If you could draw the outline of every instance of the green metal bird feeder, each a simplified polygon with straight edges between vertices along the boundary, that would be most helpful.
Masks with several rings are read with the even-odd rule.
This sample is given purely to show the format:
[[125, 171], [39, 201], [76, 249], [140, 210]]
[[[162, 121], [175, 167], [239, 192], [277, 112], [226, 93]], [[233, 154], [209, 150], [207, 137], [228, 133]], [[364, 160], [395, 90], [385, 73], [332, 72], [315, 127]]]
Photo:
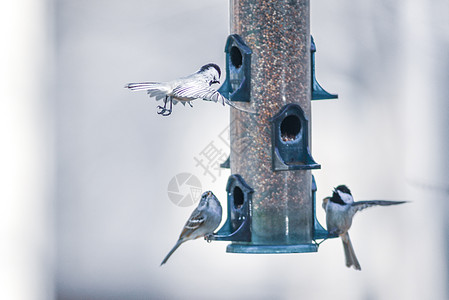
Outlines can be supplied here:
[[233, 242], [227, 247], [227, 252], [238, 253], [296, 253], [317, 251], [315, 240], [329, 237], [328, 233], [318, 222], [315, 216], [315, 196], [316, 186], [311, 170], [321, 168], [311, 155], [310, 136], [311, 100], [338, 98], [328, 93], [318, 84], [315, 75], [315, 45], [310, 35], [310, 9], [309, 0], [262, 0], [231, 0], [231, 34], [226, 41], [226, 79], [220, 91], [232, 101], [239, 101], [239, 105], [257, 112], [257, 114], [249, 114], [231, 109], [230, 120], [230, 131], [231, 151], [229, 161], [222, 167], [230, 167], [231, 173], [226, 189], [228, 194], [228, 209], [227, 222], [211, 239]]

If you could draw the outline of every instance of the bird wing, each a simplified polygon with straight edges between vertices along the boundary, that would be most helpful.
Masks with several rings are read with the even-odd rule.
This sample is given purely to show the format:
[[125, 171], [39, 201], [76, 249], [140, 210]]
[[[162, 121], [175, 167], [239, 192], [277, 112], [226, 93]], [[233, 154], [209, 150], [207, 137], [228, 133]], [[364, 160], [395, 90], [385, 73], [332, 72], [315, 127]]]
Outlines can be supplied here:
[[379, 200], [370, 200], [366, 201], [359, 201], [352, 203], [351, 208], [352, 213], [354, 214], [357, 212], [372, 206], [386, 206], [402, 204], [408, 202], [406, 201], [397, 201]]
[[207, 101], [220, 102], [224, 104], [227, 99], [223, 96], [216, 90], [206, 85], [190, 84], [192, 85], [182, 85], [178, 86], [174, 89], [172, 93], [173, 97], [177, 98], [186, 99], [202, 99]]
[[226, 104], [240, 111], [252, 114], [257, 114], [256, 112], [242, 108], [237, 106], [222, 95], [216, 90], [206, 85], [183, 85], [176, 87], [173, 91], [173, 97], [177, 98], [186, 99], [199, 99], [216, 102], [220, 102], [224, 105]]
[[207, 218], [207, 217], [203, 212], [202, 210], [196, 209], [192, 212], [192, 213], [190, 217], [184, 226], [184, 227], [180, 235], [179, 239], [185, 239], [190, 237], [192, 233], [193, 233], [199, 228], [203, 225]]
[[322, 207], [325, 211], [327, 206], [327, 205], [330, 198], [331, 197], [327, 197], [323, 199], [322, 203]]

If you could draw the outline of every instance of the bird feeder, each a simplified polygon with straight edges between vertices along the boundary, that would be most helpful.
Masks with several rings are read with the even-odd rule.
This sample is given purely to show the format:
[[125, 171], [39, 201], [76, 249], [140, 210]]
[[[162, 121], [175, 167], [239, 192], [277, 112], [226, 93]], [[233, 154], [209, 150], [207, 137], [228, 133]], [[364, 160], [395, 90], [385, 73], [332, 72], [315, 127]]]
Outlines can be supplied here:
[[314, 54], [316, 50], [310, 35], [309, 0], [270, 1], [252, 0], [231, 0], [231, 33], [226, 42], [226, 81], [220, 89], [232, 101], [239, 101], [239, 105], [258, 113], [250, 114], [231, 109], [230, 118], [230, 138], [231, 148], [230, 157], [223, 167], [229, 167], [231, 171], [226, 190], [228, 213], [225, 225], [210, 239], [233, 242], [227, 247], [227, 252], [240, 253], [296, 253], [317, 251], [316, 239], [328, 237], [327, 231], [319, 224], [315, 216], [315, 197], [316, 185], [310, 170], [321, 168], [311, 156], [310, 141], [311, 99], [337, 98], [323, 90], [316, 80], [314, 69]]

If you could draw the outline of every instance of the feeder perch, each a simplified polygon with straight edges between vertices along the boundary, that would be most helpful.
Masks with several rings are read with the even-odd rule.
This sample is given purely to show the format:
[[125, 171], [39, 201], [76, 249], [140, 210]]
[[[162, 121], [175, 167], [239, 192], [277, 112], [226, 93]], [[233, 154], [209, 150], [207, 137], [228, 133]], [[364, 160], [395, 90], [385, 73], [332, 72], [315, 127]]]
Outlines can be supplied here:
[[330, 238], [338, 237], [339, 236], [329, 234], [329, 232], [321, 225], [316, 217], [316, 194], [317, 188], [315, 179], [313, 175], [312, 176], [312, 195], [314, 211], [314, 230], [313, 239], [316, 240], [322, 239], [323, 240]]
[[226, 189], [227, 193], [227, 210], [228, 214], [226, 222], [218, 232], [210, 238], [211, 240], [232, 241], [238, 241], [251, 242], [250, 226], [251, 220], [250, 210], [251, 212], [252, 194], [255, 191], [250, 187], [249, 187], [240, 175], [231, 175], [228, 180]]
[[273, 117], [269, 120], [272, 124], [272, 158], [273, 170], [277, 171], [290, 170], [294, 170], [317, 169], [322, 167], [314, 161], [309, 151], [309, 123], [303, 111], [299, 105], [291, 103], [285, 106]]
[[334, 99], [338, 98], [338, 95], [334, 94], [331, 94], [324, 90], [318, 82], [316, 78], [315, 65], [315, 59], [316, 45], [315, 45], [313, 37], [311, 35], [311, 62], [312, 84], [312, 100]]
[[232, 101], [249, 102], [250, 100], [250, 89], [251, 67], [251, 57], [252, 51], [244, 42], [240, 36], [236, 34], [233, 34], [228, 37], [225, 48], [226, 58], [226, 77], [225, 81], [218, 91]]
[[230, 158], [228, 155], [228, 158], [222, 163], [220, 165], [221, 168], [225, 168], [229, 169], [230, 167]]

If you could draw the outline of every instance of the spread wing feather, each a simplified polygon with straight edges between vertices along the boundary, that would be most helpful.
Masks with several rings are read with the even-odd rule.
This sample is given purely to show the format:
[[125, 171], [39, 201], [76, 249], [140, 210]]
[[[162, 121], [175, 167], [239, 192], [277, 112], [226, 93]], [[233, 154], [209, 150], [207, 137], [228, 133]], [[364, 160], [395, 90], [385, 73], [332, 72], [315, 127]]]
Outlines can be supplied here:
[[189, 85], [180, 86], [176, 87], [173, 91], [173, 97], [185, 98], [194, 100], [195, 99], [201, 99], [216, 102], [220, 101], [224, 104], [226, 99], [217, 91], [207, 86]]
[[355, 215], [356, 211], [357, 212], [372, 206], [386, 206], [402, 204], [408, 202], [406, 201], [398, 201], [378, 200], [370, 200], [368, 201], [359, 201], [355, 202], [351, 205], [351, 209]]
[[227, 99], [216, 90], [208, 86], [189, 85], [180, 86], [176, 87], [173, 91], [173, 96], [182, 98], [187, 99], [200, 99], [208, 101], [216, 102], [220, 102], [224, 105], [226, 104], [238, 110], [253, 114], [255, 114], [255, 112], [238, 107], [233, 103]]
[[167, 83], [153, 82], [143, 82], [139, 83], [130, 83], [125, 86], [125, 88], [127, 88], [133, 91], [138, 91], [145, 90], [149, 96], [149, 97], [153, 97], [157, 100], [165, 99], [165, 98], [170, 91], [170, 87]]

